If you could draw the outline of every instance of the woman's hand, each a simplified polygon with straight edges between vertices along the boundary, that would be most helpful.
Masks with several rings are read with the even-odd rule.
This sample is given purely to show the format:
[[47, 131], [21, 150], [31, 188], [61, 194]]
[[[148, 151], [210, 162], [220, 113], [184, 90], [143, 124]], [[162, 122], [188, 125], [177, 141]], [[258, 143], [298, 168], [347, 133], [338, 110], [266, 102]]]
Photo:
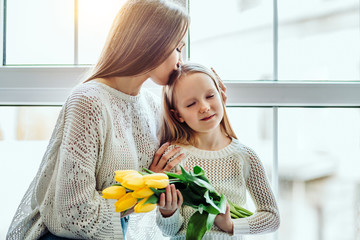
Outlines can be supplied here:
[[154, 157], [153, 161], [149, 168], [149, 170], [150, 170], [157, 173], [165, 172], [169, 172], [170, 171], [183, 160], [184, 156], [184, 154], [180, 154], [180, 155], [170, 162], [168, 160], [170, 159], [182, 149], [180, 147], [176, 147], [170, 151], [165, 154], [164, 153], [166, 150], [170, 145], [169, 143], [164, 143], [158, 150], [155, 154]]
[[226, 232], [231, 235], [233, 234], [233, 221], [231, 220], [230, 209], [228, 202], [227, 205], [226, 209], [225, 214], [218, 214], [215, 219], [213, 223], [223, 231]]
[[183, 198], [182, 195], [179, 190], [176, 189], [174, 184], [173, 184], [166, 186], [165, 193], [160, 194], [160, 199], [158, 204], [159, 208], [159, 210], [161, 213], [163, 217], [168, 217], [172, 216], [177, 209], [180, 208], [183, 202]]
[[216, 79], [218, 80], [219, 86], [221, 90], [221, 94], [224, 102], [225, 104], [227, 99], [226, 92], [226, 87], [223, 83], [223, 82], [216, 72], [212, 67], [211, 69], [215, 75]]
[[133, 213], [134, 211], [134, 207], [131, 208], [123, 212], [121, 212], [121, 218], [125, 217]]

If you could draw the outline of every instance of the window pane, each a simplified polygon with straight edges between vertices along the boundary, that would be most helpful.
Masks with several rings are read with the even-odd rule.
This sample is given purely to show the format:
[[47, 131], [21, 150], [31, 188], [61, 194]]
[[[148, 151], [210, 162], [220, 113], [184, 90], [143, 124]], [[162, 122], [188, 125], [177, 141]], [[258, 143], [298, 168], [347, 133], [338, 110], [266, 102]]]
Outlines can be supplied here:
[[278, 74], [280, 80], [353, 80], [360, 80], [360, 54], [359, 15], [359, 0], [335, 0], [331, 1], [319, 0], [315, 1], [311, 0], [302, 1], [296, 0], [278, 0], [279, 12], [279, 69]]
[[272, 26], [273, 12], [272, 1], [244, 0], [229, 0], [225, 1], [207, 0], [190, 1], [189, 6], [191, 18], [190, 35], [190, 60], [195, 62], [214, 67], [215, 69], [224, 80], [257, 80], [272, 79], [273, 65]]
[[7, 7], [6, 32], [5, 31], [6, 39], [6, 65], [29, 64], [73, 64], [74, 54], [74, 4], [72, 0], [60, 0], [56, 1], [40, 0], [6, 0]]
[[360, 109], [344, 108], [280, 108], [279, 113], [279, 196], [280, 208], [282, 220], [279, 235], [279, 240], [298, 240], [302, 239], [313, 240], [334, 240], [343, 239], [352, 240], [359, 239], [360, 233], [358, 228], [360, 219], [360, 177], [359, 173], [360, 165]]
[[125, 0], [109, 0], [105, 1], [91, 0], [79, 0], [79, 15], [78, 19], [79, 23], [79, 64], [95, 64], [99, 56], [104, 44], [112, 22]]
[[3, 187], [2, 191], [9, 197], [0, 197], [0, 206], [6, 206], [1, 208], [0, 229], [0, 239], [5, 239], [6, 233], [17, 208], [30, 183], [36, 174], [49, 140], [61, 107], [0, 107], [0, 181]]

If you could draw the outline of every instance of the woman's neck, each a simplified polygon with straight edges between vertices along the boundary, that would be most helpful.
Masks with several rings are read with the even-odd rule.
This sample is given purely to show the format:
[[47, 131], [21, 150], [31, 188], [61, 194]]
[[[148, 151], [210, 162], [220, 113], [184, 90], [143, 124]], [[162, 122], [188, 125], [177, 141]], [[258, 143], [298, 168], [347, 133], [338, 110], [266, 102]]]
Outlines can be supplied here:
[[203, 133], [197, 134], [195, 143], [195, 147], [204, 150], [214, 151], [223, 149], [231, 143], [231, 138], [227, 136], [219, 129], [219, 132], [207, 133]]
[[148, 79], [148, 75], [141, 75], [137, 76], [117, 77], [99, 78], [94, 80], [103, 83], [117, 90], [129, 95], [135, 96], [139, 94], [141, 88], [143, 83]]

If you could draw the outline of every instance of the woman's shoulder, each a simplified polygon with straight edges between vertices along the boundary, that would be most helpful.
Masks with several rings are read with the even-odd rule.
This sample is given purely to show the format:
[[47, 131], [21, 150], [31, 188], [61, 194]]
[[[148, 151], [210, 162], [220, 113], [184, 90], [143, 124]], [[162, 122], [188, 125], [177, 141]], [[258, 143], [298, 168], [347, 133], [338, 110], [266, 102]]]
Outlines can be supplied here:
[[104, 90], [96, 83], [91, 81], [90, 82], [82, 83], [79, 84], [73, 88], [69, 98], [87, 98], [91, 97], [92, 98], [96, 98], [103, 94], [104, 94]]
[[160, 107], [161, 100], [159, 96], [159, 95], [156, 94], [152, 91], [151, 90], [144, 87], [141, 91], [144, 96], [145, 100], [149, 103], [154, 104], [154, 106], [159, 107]]
[[97, 108], [100, 110], [105, 104], [106, 106], [106, 100], [107, 98], [105, 97], [106, 93], [101, 87], [96, 84], [92, 82], [88, 82], [86, 83], [82, 83], [73, 88], [64, 105], [68, 110], [73, 109], [83, 108], [84, 110], [87, 109], [93, 109]]

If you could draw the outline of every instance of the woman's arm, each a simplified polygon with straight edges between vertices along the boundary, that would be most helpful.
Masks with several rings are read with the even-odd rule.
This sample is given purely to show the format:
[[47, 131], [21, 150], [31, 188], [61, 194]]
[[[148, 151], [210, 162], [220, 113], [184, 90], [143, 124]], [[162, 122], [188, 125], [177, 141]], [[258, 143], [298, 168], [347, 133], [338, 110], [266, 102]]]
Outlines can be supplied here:
[[103, 148], [105, 131], [105, 126], [104, 117], [102, 109], [104, 107], [99, 99], [86, 97], [87, 96], [81, 96], [71, 97], [67, 102], [65, 116], [64, 132], [62, 142], [57, 156], [56, 179], [47, 191], [49, 195], [44, 201], [40, 209], [40, 213], [47, 228], [55, 234], [61, 236], [73, 238], [98, 239], [105, 239], [117, 235], [121, 235], [120, 214], [114, 211], [114, 200], [103, 199], [96, 189], [97, 173], [98, 166]]

